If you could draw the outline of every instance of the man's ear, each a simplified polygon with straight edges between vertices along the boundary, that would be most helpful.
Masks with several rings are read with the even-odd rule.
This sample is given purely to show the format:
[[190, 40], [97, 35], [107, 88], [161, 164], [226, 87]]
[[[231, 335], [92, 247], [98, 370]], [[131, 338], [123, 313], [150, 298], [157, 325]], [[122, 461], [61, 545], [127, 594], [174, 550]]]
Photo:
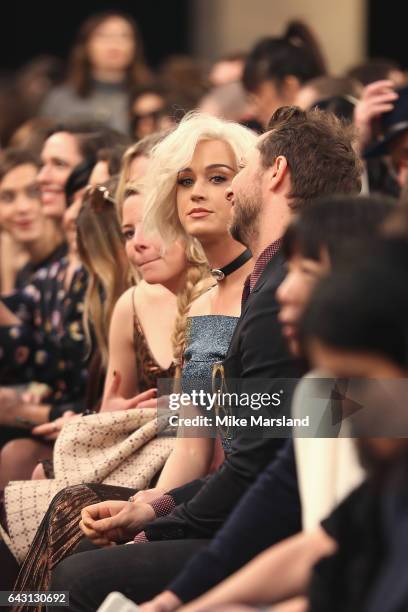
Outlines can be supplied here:
[[282, 156], [278, 156], [275, 160], [272, 166], [269, 171], [269, 177], [268, 186], [270, 191], [276, 191], [282, 188], [287, 179], [289, 175], [289, 170], [288, 163], [286, 157]]

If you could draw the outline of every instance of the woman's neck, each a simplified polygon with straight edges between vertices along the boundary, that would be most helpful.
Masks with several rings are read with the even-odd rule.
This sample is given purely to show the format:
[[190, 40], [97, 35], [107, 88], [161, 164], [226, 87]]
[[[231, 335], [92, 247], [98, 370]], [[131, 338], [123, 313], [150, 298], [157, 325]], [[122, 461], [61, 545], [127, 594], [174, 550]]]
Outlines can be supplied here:
[[121, 70], [113, 70], [95, 69], [92, 74], [93, 79], [100, 82], [104, 83], [121, 84], [125, 79], [125, 71]]
[[40, 263], [51, 255], [56, 248], [62, 244], [63, 240], [63, 234], [56, 229], [51, 232], [47, 232], [40, 238], [24, 245], [25, 249], [29, 255], [30, 261], [35, 265]]
[[219, 239], [215, 240], [212, 242], [202, 243], [205, 254], [212, 269], [219, 269], [229, 264], [241, 254], [245, 251], [246, 247], [242, 244], [234, 239], [228, 234]]

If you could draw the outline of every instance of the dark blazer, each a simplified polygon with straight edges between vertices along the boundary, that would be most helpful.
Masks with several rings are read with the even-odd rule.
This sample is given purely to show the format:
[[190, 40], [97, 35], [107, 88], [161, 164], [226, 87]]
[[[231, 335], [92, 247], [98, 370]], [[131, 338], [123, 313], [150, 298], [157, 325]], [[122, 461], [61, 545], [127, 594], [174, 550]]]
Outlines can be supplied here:
[[[259, 391], [271, 393], [278, 390], [282, 384], [278, 379], [295, 378], [301, 374], [299, 365], [291, 357], [281, 331], [281, 327], [277, 318], [279, 310], [275, 292], [285, 276], [285, 262], [282, 254], [278, 253], [269, 262], [245, 304], [239, 321], [234, 332], [224, 364], [226, 378], [241, 379], [241, 392], [247, 388], [253, 391], [255, 386], [254, 379], [261, 379]], [[203, 480], [200, 490], [185, 503], [181, 504], [167, 517], [160, 518], [146, 526], [145, 532], [149, 540], [211, 537], [220, 527], [257, 476], [274, 457], [285, 440], [274, 438], [254, 438], [238, 430], [232, 442], [232, 451], [217, 472]]]

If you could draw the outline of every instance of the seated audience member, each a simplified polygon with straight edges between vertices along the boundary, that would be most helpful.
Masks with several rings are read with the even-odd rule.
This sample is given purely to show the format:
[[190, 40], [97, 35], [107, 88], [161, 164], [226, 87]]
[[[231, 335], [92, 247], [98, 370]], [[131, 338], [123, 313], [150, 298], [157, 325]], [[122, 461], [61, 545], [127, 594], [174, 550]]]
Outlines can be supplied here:
[[305, 24], [295, 21], [288, 24], [285, 34], [281, 37], [269, 37], [260, 40], [248, 54], [243, 73], [242, 81], [245, 88], [251, 95], [255, 106], [256, 119], [265, 127], [273, 113], [281, 106], [294, 104], [296, 96], [302, 85], [309, 80], [322, 75], [326, 73], [325, 63], [316, 40]]
[[[317, 112], [305, 113], [295, 108], [284, 108], [275, 114], [270, 125], [270, 131], [260, 139], [258, 145], [247, 158], [247, 165], [232, 181], [228, 196], [234, 201], [233, 236], [250, 247], [256, 260], [254, 270], [244, 290], [247, 299], [224, 362], [225, 374], [232, 379], [240, 378], [243, 385], [259, 380], [268, 381], [268, 392], [272, 391], [277, 379], [296, 377], [300, 371], [298, 364], [292, 360], [285, 345], [277, 318], [278, 310], [275, 293], [284, 275], [284, 258], [279, 250], [282, 236], [295, 208], [300, 207], [310, 198], [338, 191], [355, 193], [360, 187], [360, 167], [352, 147], [349, 130], [332, 116]], [[240, 499], [253, 483], [256, 477], [273, 459], [285, 441], [281, 439], [252, 439], [236, 428], [232, 442], [232, 450], [218, 471], [197, 485], [200, 489], [189, 501], [177, 507], [172, 513], [145, 526], [146, 545], [121, 546], [84, 552], [66, 559], [53, 570], [51, 588], [58, 589], [61, 584], [70, 589], [72, 605], [93, 610], [112, 589], [122, 590], [139, 602], [151, 598], [163, 589], [199, 548], [203, 548], [228, 517]], [[299, 529], [299, 501], [282, 508], [282, 512], [294, 519], [283, 527], [282, 538]], [[114, 574], [108, 570], [114, 555], [119, 572]], [[318, 176], [310, 171], [310, 167], [322, 169]], [[92, 566], [92, 578], [85, 568]], [[82, 596], [86, 584], [86, 603]], [[293, 131], [299, 136], [294, 143]]]
[[39, 160], [28, 151], [16, 149], [8, 149], [3, 153], [0, 165], [0, 223], [3, 229], [9, 233], [16, 244], [23, 248], [28, 257], [28, 261], [17, 273], [15, 281], [15, 288], [20, 289], [29, 283], [34, 273], [43, 267], [56, 261], [65, 255], [66, 249], [61, 229], [56, 222], [45, 217], [42, 211], [41, 201], [36, 179], [39, 167]]
[[41, 109], [41, 115], [57, 120], [78, 119], [84, 120], [95, 119], [125, 134], [129, 133], [129, 125], [127, 109], [130, 89], [145, 82], [149, 75], [143, 59], [142, 41], [136, 23], [131, 16], [112, 10], [93, 15], [86, 20], [79, 29], [77, 40], [71, 54], [67, 83], [54, 88], [47, 96]]
[[309, 610], [316, 612], [329, 609], [335, 611], [362, 610], [388, 612], [399, 612], [407, 608], [408, 595], [404, 572], [407, 541], [407, 445], [404, 438], [371, 438], [367, 436], [389, 432], [389, 419], [398, 414], [401, 435], [406, 435], [407, 429], [404, 401], [399, 393], [390, 399], [390, 393], [398, 392], [398, 386], [388, 384], [394, 379], [407, 378], [407, 352], [405, 336], [408, 295], [404, 279], [408, 262], [408, 249], [405, 237], [376, 248], [356, 270], [328, 280], [319, 287], [305, 314], [303, 325], [307, 352], [315, 366], [329, 370], [335, 377], [374, 379], [388, 388], [378, 407], [371, 415], [372, 405], [367, 405], [361, 421], [356, 420], [356, 433], [365, 436], [356, 440], [362, 463], [368, 471], [368, 480], [350, 495], [322, 524], [334, 549], [334, 554], [322, 560], [313, 571], [309, 593]]
[[208, 77], [211, 84], [214, 87], [225, 85], [233, 82], [237, 82], [241, 81], [246, 58], [246, 53], [237, 51], [237, 52], [229, 53], [218, 58], [212, 66]]
[[247, 94], [239, 80], [234, 82], [228, 83], [215, 87], [208, 92], [200, 102], [199, 106], [199, 110], [224, 119], [238, 122], [247, 125], [253, 118], [252, 111]]
[[33, 152], [33, 154], [39, 157], [45, 141], [48, 137], [50, 133], [55, 126], [55, 122], [53, 120], [42, 117], [35, 117], [26, 121], [26, 122], [19, 126], [10, 139], [9, 146], [12, 148], [27, 149]]
[[[30, 430], [49, 421], [53, 421], [65, 413], [81, 412], [85, 393], [89, 353], [86, 346], [82, 320], [84, 297], [87, 286], [87, 275], [79, 259], [76, 236], [76, 223], [84, 188], [88, 181], [90, 168], [84, 171], [80, 166], [69, 176], [66, 187], [66, 195], [69, 205], [64, 214], [64, 230], [68, 246], [67, 255], [34, 275], [32, 282], [20, 291], [5, 298], [0, 302], [2, 309], [0, 331], [4, 353], [0, 362], [6, 381], [15, 376], [19, 383], [33, 381], [46, 385], [46, 390], [38, 403], [32, 401], [18, 401], [19, 395], [12, 406], [1, 406], [2, 425], [17, 426], [21, 421], [28, 424]], [[1, 476], [3, 486], [10, 480], [29, 478], [37, 462], [41, 459], [48, 459], [52, 453], [52, 447], [45, 440], [41, 443], [31, 439], [12, 440], [2, 449]], [[56, 433], [60, 427], [54, 422], [47, 433]]]
[[301, 108], [308, 109], [316, 107], [327, 111], [332, 112], [342, 119], [353, 120], [354, 109], [363, 89], [358, 82], [348, 77], [340, 77], [322, 76], [308, 81], [299, 91], [296, 97], [295, 104]]
[[[182, 107], [187, 112], [197, 108], [198, 103], [208, 89], [207, 67], [205, 63], [189, 55], [176, 55], [167, 56], [160, 65], [157, 74], [159, 82], [169, 90], [173, 94], [175, 99], [180, 99], [184, 101]], [[180, 120], [181, 116], [177, 118]]]
[[[391, 178], [397, 183], [400, 190], [408, 176], [408, 87], [391, 91], [384, 82], [380, 100], [371, 102], [376, 102], [377, 107], [371, 108], [360, 108], [361, 113], [365, 110], [370, 113], [371, 119], [377, 117], [380, 121], [380, 131], [378, 135], [372, 134], [377, 138], [363, 151], [363, 155], [366, 160], [381, 157], [386, 157], [388, 163], [387, 168]], [[383, 106], [381, 110], [380, 101]]]
[[[89, 173], [95, 163], [97, 149], [123, 142], [127, 138], [111, 129], [106, 128], [94, 122], [86, 123], [71, 122], [55, 127], [45, 141], [41, 154], [42, 165], [37, 177], [44, 216], [54, 221], [57, 225], [61, 226], [66, 204], [65, 186], [72, 171], [78, 166], [78, 175], [84, 176]], [[8, 313], [7, 318], [8, 323], [17, 325], [15, 337], [10, 337], [3, 326], [7, 342], [0, 357], [1, 365], [0, 376], [3, 384], [27, 383], [33, 380], [32, 364], [27, 361], [28, 356], [24, 339], [18, 335], [23, 328], [18, 327], [20, 321], [15, 315], [11, 318]], [[31, 429], [34, 425], [43, 422], [44, 414], [49, 414], [49, 408], [45, 412], [38, 406], [33, 406], [32, 401], [20, 396], [16, 390], [10, 389], [3, 392], [0, 404], [3, 417], [6, 413], [10, 416], [8, 423], [14, 419], [13, 415], [21, 413], [19, 417], [19, 428]], [[53, 299], [54, 294], [52, 290], [45, 295], [46, 299], [41, 301], [41, 313], [38, 313], [34, 322], [41, 326], [43, 313], [55, 307], [46, 300]], [[50, 373], [44, 366], [44, 356], [41, 352], [34, 367], [39, 369], [49, 380]], [[50, 271], [47, 267], [46, 277], [41, 278], [40, 284], [48, 283], [47, 277], [54, 290], [61, 280], [54, 276], [49, 278]], [[2, 427], [0, 431], [2, 440], [17, 437], [19, 433], [14, 426], [11, 432]], [[62, 323], [56, 314], [50, 323], [46, 326], [53, 329]], [[14, 301], [12, 306], [18, 308], [19, 298], [17, 293], [7, 299]], [[67, 260], [63, 259], [54, 264], [66, 268]], [[68, 274], [64, 273], [68, 279], [72, 270], [76, 265], [74, 258]], [[63, 398], [64, 391], [58, 388], [57, 396]], [[33, 297], [30, 293], [28, 301], [34, 307]], [[29, 412], [36, 415], [33, 421], [28, 416]], [[42, 341], [43, 337], [41, 333], [35, 340]], [[76, 307], [73, 302], [71, 309], [73, 315]], [[56, 292], [59, 299], [65, 294]], [[68, 390], [69, 397], [76, 391]], [[13, 354], [7, 354], [7, 347]], [[2, 313], [7, 313], [2, 305]], [[79, 311], [75, 316], [80, 319]], [[23, 350], [18, 350], [18, 346], [22, 346]], [[43, 388], [40, 395], [44, 395]], [[84, 378], [81, 385], [85, 384]]]
[[169, 94], [164, 87], [157, 85], [145, 86], [134, 91], [130, 103], [130, 119], [131, 133], [132, 137], [138, 141], [152, 134], [170, 128], [172, 122], [166, 117], [169, 101]]
[[124, 145], [119, 144], [115, 146], [98, 150], [95, 165], [92, 170], [89, 180], [89, 185], [100, 185], [106, 182], [111, 178], [119, 175], [121, 167], [123, 156], [126, 150]]
[[407, 75], [402, 71], [401, 67], [396, 61], [383, 58], [372, 58], [367, 61], [357, 65], [353, 66], [347, 71], [346, 76], [359, 81], [363, 87], [368, 85], [377, 81], [386, 80], [392, 81], [395, 87], [401, 87], [406, 83]]

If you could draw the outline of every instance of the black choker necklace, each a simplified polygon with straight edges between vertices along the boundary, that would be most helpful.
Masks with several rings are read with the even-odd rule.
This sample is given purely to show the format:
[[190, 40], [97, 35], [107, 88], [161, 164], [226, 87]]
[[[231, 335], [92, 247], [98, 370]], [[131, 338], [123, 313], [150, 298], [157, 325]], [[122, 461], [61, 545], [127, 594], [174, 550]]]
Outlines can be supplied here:
[[211, 273], [218, 282], [222, 281], [224, 278], [238, 269], [246, 263], [252, 256], [251, 252], [248, 248], [231, 262], [225, 266], [221, 268], [217, 269], [212, 269]]

